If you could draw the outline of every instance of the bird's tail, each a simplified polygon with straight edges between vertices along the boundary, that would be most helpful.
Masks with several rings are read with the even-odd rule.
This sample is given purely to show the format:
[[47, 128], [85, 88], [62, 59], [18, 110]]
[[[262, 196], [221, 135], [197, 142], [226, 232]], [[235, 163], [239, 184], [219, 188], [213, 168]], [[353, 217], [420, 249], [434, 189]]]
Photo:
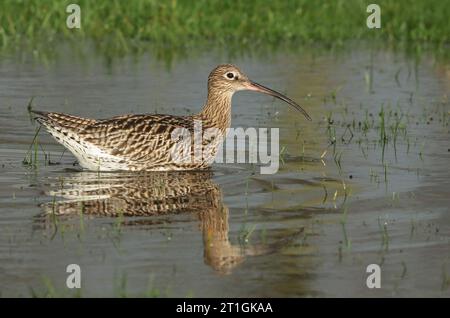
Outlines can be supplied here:
[[30, 111], [34, 116], [33, 118], [42, 125], [46, 126], [46, 122], [47, 124], [49, 121], [49, 114], [51, 113], [47, 112], [34, 110], [30, 110]]
[[34, 115], [34, 119], [44, 126], [49, 130], [57, 129], [58, 130], [63, 130], [69, 132], [77, 133], [83, 129], [87, 126], [96, 122], [97, 121], [93, 119], [89, 119], [71, 115], [61, 113], [40, 111], [34, 110], [30, 110]]

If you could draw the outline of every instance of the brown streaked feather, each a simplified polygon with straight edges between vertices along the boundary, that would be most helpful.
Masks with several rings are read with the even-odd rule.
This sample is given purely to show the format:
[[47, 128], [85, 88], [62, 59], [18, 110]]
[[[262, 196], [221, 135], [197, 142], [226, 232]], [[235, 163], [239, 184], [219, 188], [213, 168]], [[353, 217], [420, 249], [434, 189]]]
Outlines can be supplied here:
[[54, 127], [59, 126], [66, 129], [74, 132], [78, 132], [85, 128], [85, 126], [95, 123], [97, 121], [94, 119], [90, 119], [61, 113], [53, 112], [47, 112], [31, 110], [33, 111], [30, 111], [36, 115], [36, 120], [41, 123]]
[[79, 134], [79, 138], [100, 148], [109, 154], [123, 158], [136, 164], [145, 162], [148, 166], [162, 164], [170, 160], [170, 150], [174, 143], [171, 140], [171, 133], [177, 128], [184, 128], [193, 131], [193, 118], [167, 115], [124, 115], [104, 120], [100, 120], [86, 126]]

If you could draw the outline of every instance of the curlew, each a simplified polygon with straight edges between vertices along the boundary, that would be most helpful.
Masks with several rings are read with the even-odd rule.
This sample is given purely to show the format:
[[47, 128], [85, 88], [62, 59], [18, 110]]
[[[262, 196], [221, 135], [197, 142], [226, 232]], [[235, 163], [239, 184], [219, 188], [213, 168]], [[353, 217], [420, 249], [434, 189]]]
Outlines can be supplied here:
[[[308, 114], [297, 103], [285, 96], [273, 90], [252, 81], [236, 66], [229, 64], [223, 64], [213, 69], [208, 78], [208, 92], [207, 99], [200, 113], [189, 116], [179, 116], [159, 114], [129, 114], [101, 120], [90, 119], [54, 112], [33, 111], [37, 119], [57, 141], [70, 150], [84, 169], [98, 171], [163, 171], [186, 170], [201, 170], [209, 167], [231, 123], [231, 103], [233, 94], [238, 91], [249, 90], [267, 94], [282, 100], [301, 112], [307, 119], [311, 120]], [[194, 135], [195, 122], [201, 122], [202, 132], [213, 128], [217, 133], [207, 137], [203, 134], [199, 147], [204, 150], [209, 148], [208, 156], [203, 156], [198, 160], [191, 160], [197, 151], [194, 144], [187, 154], [183, 149], [174, 151], [179, 148], [179, 139], [173, 137], [176, 131], [182, 129]]]

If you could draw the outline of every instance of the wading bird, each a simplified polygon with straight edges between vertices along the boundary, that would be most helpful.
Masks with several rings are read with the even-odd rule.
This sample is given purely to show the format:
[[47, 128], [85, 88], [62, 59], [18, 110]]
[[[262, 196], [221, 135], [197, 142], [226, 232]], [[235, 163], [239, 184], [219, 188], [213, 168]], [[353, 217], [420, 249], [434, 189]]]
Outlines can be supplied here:
[[[234, 93], [241, 90], [249, 90], [264, 93], [280, 99], [292, 106], [303, 114], [307, 119], [311, 120], [308, 114], [297, 103], [285, 96], [273, 90], [251, 81], [239, 68], [230, 64], [224, 64], [216, 67], [210, 74], [208, 78], [208, 93], [206, 102], [201, 112], [191, 116], [180, 116], [156, 114], [124, 115], [102, 120], [89, 119], [60, 113], [50, 112], [33, 111], [38, 122], [42, 124], [55, 139], [73, 153], [83, 168], [96, 171], [143, 171], [199, 170], [207, 168], [211, 163], [230, 125], [231, 119], [231, 101]], [[190, 149], [186, 157], [186, 152], [181, 151], [173, 151], [179, 144], [180, 138], [174, 138], [175, 132], [181, 129], [194, 134], [195, 122], [201, 122], [202, 132], [211, 129], [217, 130], [217, 135], [203, 136], [199, 146], [201, 150], [210, 149], [200, 153], [208, 153], [208, 156], [203, 156], [199, 159], [190, 160], [197, 152], [195, 143]]]

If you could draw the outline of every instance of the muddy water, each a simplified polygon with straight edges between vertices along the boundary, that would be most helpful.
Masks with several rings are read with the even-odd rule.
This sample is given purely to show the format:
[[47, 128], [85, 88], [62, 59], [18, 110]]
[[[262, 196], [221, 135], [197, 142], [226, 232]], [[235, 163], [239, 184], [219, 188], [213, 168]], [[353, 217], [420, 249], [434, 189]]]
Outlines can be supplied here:
[[[13, 57], [2, 57], [0, 67], [0, 291], [2, 296], [226, 296], [450, 296], [450, 164], [449, 119], [450, 66], [426, 55], [419, 61], [391, 52], [355, 49], [339, 54], [308, 52], [232, 60], [256, 81], [284, 92], [301, 103], [314, 120], [309, 122], [280, 102], [252, 93], [238, 93], [234, 99], [232, 127], [279, 127], [282, 158], [278, 174], [260, 175], [258, 166], [247, 164], [215, 164], [211, 173], [148, 173], [140, 174], [79, 172], [74, 158], [42, 131], [29, 152], [36, 127], [30, 120], [27, 105], [33, 96], [33, 108], [99, 118], [126, 113], [170, 113], [183, 115], [199, 110], [206, 96], [206, 77], [212, 67], [222, 61], [220, 55], [209, 53], [174, 63], [171, 69], [151, 56], [125, 58], [107, 63], [95, 55], [81, 59], [64, 50], [58, 60], [45, 63], [26, 58], [20, 62]], [[66, 288], [66, 265], [79, 264], [82, 271], [82, 289], [77, 292]], [[366, 285], [368, 264], [381, 265], [381, 289], [369, 289]], [[28, 160], [38, 160], [36, 164], [22, 164], [28, 152]]]

